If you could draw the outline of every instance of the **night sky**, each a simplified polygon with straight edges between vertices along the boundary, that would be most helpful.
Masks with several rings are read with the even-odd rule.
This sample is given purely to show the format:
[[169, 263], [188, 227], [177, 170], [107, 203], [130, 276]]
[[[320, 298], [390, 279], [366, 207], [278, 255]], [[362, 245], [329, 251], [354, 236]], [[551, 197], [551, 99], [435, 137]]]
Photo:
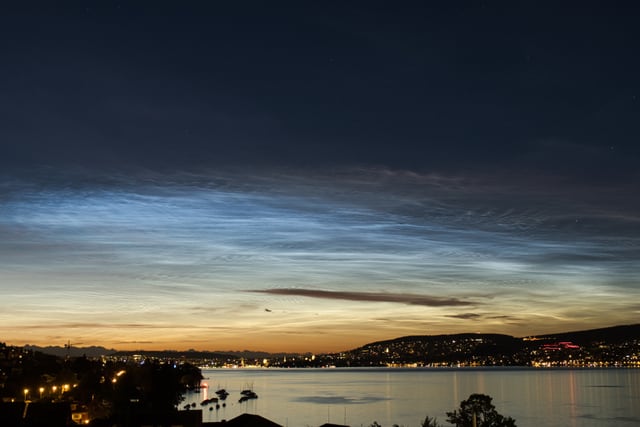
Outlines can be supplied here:
[[380, 2], [123, 2], [86, 0], [60, 2], [14, 2], [0, 5], [0, 340], [10, 344], [99, 345], [121, 349], [195, 349], [291, 351], [338, 351], [397, 336], [465, 332], [494, 332], [522, 336], [639, 322], [640, 308], [640, 8], [632, 2]]

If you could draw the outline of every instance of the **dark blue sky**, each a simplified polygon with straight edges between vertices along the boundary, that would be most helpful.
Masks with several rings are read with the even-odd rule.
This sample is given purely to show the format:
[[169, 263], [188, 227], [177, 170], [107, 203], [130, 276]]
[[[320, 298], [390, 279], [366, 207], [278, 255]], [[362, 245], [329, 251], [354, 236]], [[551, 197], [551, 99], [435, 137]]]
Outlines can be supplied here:
[[429, 171], [526, 168], [547, 173], [576, 174], [603, 179], [636, 177], [639, 102], [638, 8], [630, 4], [578, 2], [560, 6], [535, 2], [448, 2], [441, 4], [378, 2], [265, 3], [157, 2], [102, 2], [81, 1], [43, 7], [3, 7], [2, 20], [2, 155], [3, 163], [138, 165], [173, 168], [227, 164], [334, 165], [370, 164]]
[[0, 338], [15, 343], [85, 342], [118, 347], [248, 348], [275, 350], [340, 350], [379, 339], [412, 334], [481, 331], [522, 335], [636, 322], [640, 313], [640, 200], [640, 136], [640, 8], [631, 2], [403, 2], [148, 2], [71, 1], [60, 4], [21, 2], [0, 5]]

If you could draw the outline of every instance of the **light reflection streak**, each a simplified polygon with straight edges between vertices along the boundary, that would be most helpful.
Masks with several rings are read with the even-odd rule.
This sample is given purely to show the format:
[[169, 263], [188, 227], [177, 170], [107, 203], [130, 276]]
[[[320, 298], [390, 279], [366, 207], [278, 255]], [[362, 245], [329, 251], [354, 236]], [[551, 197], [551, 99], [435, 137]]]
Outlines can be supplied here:
[[577, 388], [576, 380], [574, 371], [570, 370], [568, 377], [569, 399], [569, 404], [571, 416], [572, 425], [575, 426], [577, 425], [577, 408], [579, 403], [577, 397], [577, 392], [576, 388]]

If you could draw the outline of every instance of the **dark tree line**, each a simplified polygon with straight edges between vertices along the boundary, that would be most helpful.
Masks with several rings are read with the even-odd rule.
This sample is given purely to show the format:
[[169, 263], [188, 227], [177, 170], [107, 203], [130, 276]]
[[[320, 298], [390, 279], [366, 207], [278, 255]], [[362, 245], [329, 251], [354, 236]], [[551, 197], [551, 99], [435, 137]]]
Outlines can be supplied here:
[[36, 352], [0, 345], [0, 397], [19, 400], [26, 399], [45, 402], [73, 402], [86, 405], [93, 425], [131, 425], [130, 420], [141, 414], [147, 416], [157, 414], [161, 416], [177, 412], [177, 408], [187, 390], [199, 386], [202, 377], [200, 369], [188, 363], [168, 363], [148, 359], [139, 363], [133, 363], [92, 360], [85, 357], [65, 359]]

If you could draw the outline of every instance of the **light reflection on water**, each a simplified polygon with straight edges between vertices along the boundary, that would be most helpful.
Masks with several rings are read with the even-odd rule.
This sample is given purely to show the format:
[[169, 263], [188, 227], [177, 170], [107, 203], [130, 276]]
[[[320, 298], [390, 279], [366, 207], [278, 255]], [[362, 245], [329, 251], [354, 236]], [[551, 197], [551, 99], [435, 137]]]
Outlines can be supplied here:
[[[375, 421], [385, 427], [397, 424], [407, 427], [418, 427], [426, 415], [437, 418], [442, 425], [448, 425], [445, 412], [453, 410], [472, 393], [483, 393], [491, 396], [499, 413], [515, 418], [519, 427], [550, 426], [587, 427], [640, 426], [640, 370], [626, 369], [546, 370], [519, 368], [453, 369], [220, 369], [202, 371], [210, 388], [188, 393], [183, 404], [196, 402], [196, 409], [203, 409], [203, 421], [228, 420], [244, 412], [255, 413], [288, 427], [318, 426], [327, 422], [357, 426], [368, 426]], [[199, 405], [201, 401], [213, 396], [218, 386], [230, 392], [224, 408], [210, 410]], [[239, 403], [240, 391], [249, 386], [259, 395], [258, 399]]]

